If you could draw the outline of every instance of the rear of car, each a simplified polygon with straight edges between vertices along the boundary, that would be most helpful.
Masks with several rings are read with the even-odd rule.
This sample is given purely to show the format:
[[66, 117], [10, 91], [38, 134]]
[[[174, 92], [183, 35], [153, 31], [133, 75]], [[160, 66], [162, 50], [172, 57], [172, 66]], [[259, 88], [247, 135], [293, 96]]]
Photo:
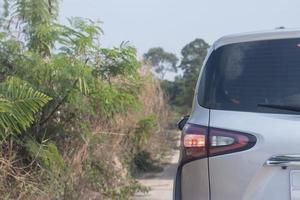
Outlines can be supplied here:
[[204, 64], [198, 81], [192, 113], [183, 130], [182, 139], [181, 155], [175, 185], [174, 200], [300, 200], [300, 194], [300, 44], [300, 31], [277, 30], [270, 32], [236, 35], [222, 38], [213, 45]]

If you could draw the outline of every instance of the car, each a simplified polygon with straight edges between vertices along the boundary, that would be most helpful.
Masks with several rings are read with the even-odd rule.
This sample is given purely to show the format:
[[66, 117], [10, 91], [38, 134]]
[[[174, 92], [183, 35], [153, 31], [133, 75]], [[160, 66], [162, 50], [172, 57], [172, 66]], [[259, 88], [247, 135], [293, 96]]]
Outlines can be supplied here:
[[193, 107], [190, 116], [186, 116], [179, 122], [178, 126], [182, 131], [179, 163], [174, 185], [174, 200], [300, 200], [300, 29], [281, 29], [268, 31], [230, 35], [221, 38], [212, 45], [202, 67], [195, 90]]

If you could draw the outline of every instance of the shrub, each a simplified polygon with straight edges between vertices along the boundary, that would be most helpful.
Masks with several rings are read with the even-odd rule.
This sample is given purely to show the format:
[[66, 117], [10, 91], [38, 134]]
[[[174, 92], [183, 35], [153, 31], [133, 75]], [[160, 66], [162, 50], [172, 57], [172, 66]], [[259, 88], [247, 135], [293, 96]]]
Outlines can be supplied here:
[[146, 189], [137, 183], [128, 171], [134, 156], [150, 156], [142, 153], [146, 151], [153, 156], [155, 151], [145, 148], [145, 144], [152, 142], [154, 148], [159, 145], [158, 138], [164, 138], [163, 125], [168, 115], [167, 108], [159, 84], [148, 71], [143, 68], [137, 58], [135, 48], [123, 43], [119, 48], [101, 48], [98, 42], [102, 32], [98, 23], [87, 19], [71, 18], [68, 26], [59, 24], [57, 20], [58, 1], [54, 0], [47, 1], [25, 0], [7, 2], [6, 7], [14, 11], [1, 19], [2, 24], [9, 23], [16, 23], [9, 26], [2, 26], [0, 37], [0, 82], [3, 86], [0, 96], [0, 129], [2, 138], [0, 160], [0, 195], [8, 199], [127, 199], [134, 193], [138, 191], [146, 191]]

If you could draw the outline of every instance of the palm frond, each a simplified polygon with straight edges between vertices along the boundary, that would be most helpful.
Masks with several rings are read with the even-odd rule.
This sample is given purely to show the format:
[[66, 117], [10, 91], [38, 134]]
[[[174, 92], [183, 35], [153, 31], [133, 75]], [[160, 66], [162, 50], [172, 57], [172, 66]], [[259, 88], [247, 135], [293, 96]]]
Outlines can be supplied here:
[[33, 123], [35, 119], [34, 115], [45, 105], [52, 99], [44, 94], [35, 90], [25, 83], [16, 78], [10, 78], [5, 82], [0, 85], [0, 133], [2, 137], [9, 132], [14, 133], [20, 133], [25, 130]]

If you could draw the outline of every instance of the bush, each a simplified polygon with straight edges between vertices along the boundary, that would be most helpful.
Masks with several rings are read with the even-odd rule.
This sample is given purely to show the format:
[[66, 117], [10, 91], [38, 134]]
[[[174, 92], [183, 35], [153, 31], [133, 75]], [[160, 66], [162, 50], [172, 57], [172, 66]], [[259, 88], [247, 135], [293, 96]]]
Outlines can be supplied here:
[[[6, 1], [6, 7], [15, 11], [0, 20], [3, 24], [8, 23], [17, 23], [10, 26], [3, 26], [0, 35], [0, 84], [10, 84], [11, 76], [19, 82], [0, 93], [0, 129], [2, 138], [0, 160], [0, 196], [9, 199], [127, 199], [134, 193], [138, 191], [148, 191], [133, 179], [130, 169], [132, 162], [136, 164], [145, 163], [150, 166], [150, 157], [161, 154], [161, 144], [166, 142], [163, 128], [168, 117], [168, 109], [158, 82], [153, 77], [140, 63], [137, 59], [136, 50], [128, 44], [123, 44], [119, 47], [110, 49], [100, 47], [98, 43], [102, 31], [98, 23], [87, 19], [71, 18], [68, 26], [59, 24], [56, 19], [58, 2], [54, 0], [44, 1], [40, 4], [33, 4], [34, 0]], [[16, 37], [13, 33], [18, 33], [21, 37]], [[16, 22], [10, 18], [21, 20]], [[11, 109], [3, 112], [3, 108]]]

